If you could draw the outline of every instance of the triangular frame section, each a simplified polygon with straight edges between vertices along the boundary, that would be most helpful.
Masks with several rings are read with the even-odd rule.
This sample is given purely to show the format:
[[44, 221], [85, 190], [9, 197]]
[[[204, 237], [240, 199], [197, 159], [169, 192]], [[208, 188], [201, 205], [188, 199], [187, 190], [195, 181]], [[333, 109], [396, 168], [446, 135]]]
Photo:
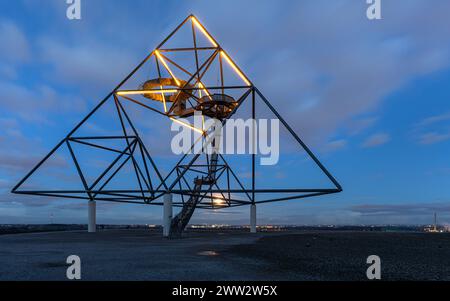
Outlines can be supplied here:
[[[161, 196], [167, 193], [179, 194], [182, 199], [174, 201], [174, 206], [184, 206], [184, 197], [192, 194], [192, 188], [182, 186], [186, 172], [194, 171], [200, 154], [194, 155], [187, 165], [184, 161], [188, 156], [186, 153], [166, 176], [162, 176], [122, 104], [123, 101], [130, 101], [154, 113], [159, 114], [205, 134], [204, 129], [198, 129], [180, 120], [176, 112], [182, 102], [186, 112], [197, 107], [205, 97], [211, 98], [212, 93], [232, 94], [237, 104], [226, 119], [222, 120], [223, 125], [238, 110], [244, 101], [251, 101], [252, 118], [255, 119], [256, 96], [260, 98], [287, 130], [333, 185], [333, 188], [323, 189], [316, 188], [280, 189], [258, 189], [255, 185], [255, 154], [252, 155], [252, 188], [245, 188], [241, 184], [239, 189], [231, 189], [229, 185], [225, 188], [212, 184], [209, 188], [196, 191], [205, 195], [205, 201], [198, 202], [199, 208], [215, 209], [304, 198], [340, 192], [343, 188], [260, 91], [194, 15], [190, 15], [178, 25], [172, 33], [165, 39], [77, 125], [12, 189], [12, 193], [34, 195], [117, 202], [162, 205]], [[25, 182], [62, 146], [67, 146], [70, 152], [84, 190], [27, 190], [22, 188]], [[117, 153], [117, 157], [95, 182], [92, 186], [88, 184], [77, 161], [77, 157], [71, 146], [74, 143], [81, 143], [87, 146], [100, 148]], [[76, 135], [78, 129], [84, 124], [105, 104], [113, 100], [124, 135], [117, 136], [94, 136], [80, 137]], [[104, 189], [110, 179], [122, 168], [118, 162], [124, 156], [133, 164], [139, 188], [132, 190], [120, 190]], [[184, 26], [192, 26], [192, 47], [176, 48], [167, 48], [167, 42]], [[127, 87], [137, 73], [148, 65], [150, 60], [154, 60], [155, 66], [152, 71], [160, 81], [147, 81], [139, 87]], [[106, 148], [91, 142], [96, 139], [123, 139], [128, 146], [122, 150]], [[171, 58], [170, 53], [192, 53], [193, 62], [189, 68]], [[217, 80], [218, 85], [205, 84], [209, 68], [215, 63], [220, 73]], [[221, 154], [221, 176], [232, 177], [240, 183], [238, 177]], [[215, 206], [213, 202], [213, 194], [228, 196], [224, 206]], [[224, 63], [234, 72], [231, 80], [224, 75]], [[198, 35], [209, 42], [210, 46], [197, 46]], [[239, 193], [246, 195], [246, 200], [231, 199], [230, 195]], [[148, 105], [149, 98], [161, 103], [159, 107]], [[136, 156], [140, 157], [145, 166], [139, 166]], [[162, 72], [171, 76], [161, 81]], [[276, 197], [261, 197], [261, 195], [275, 195], [283, 195]], [[227, 82], [238, 83], [227, 86]], [[168, 180], [175, 174], [175, 180]], [[174, 86], [169, 89], [162, 86]], [[150, 176], [150, 169], [155, 176]]]

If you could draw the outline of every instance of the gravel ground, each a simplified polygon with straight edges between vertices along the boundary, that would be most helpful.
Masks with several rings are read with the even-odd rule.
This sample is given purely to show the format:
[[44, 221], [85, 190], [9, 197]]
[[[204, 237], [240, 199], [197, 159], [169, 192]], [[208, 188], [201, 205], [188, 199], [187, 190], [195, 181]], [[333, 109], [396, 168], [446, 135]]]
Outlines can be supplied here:
[[450, 280], [450, 234], [358, 232], [302, 232], [266, 233], [251, 234], [240, 231], [212, 232], [190, 232], [182, 240], [171, 240], [163, 239], [160, 233], [147, 230], [106, 230], [95, 233], [77, 232], [60, 232], [5, 235], [0, 236], [0, 280], [66, 280], [66, 257], [73, 254], [81, 256], [82, 280], [366, 280], [366, 257], [373, 254], [381, 257], [382, 280]]
[[239, 245], [231, 247], [228, 253], [261, 261], [262, 263], [258, 268], [259, 273], [270, 275], [269, 278], [275, 280], [365, 280], [367, 267], [366, 260], [369, 255], [378, 255], [381, 260], [382, 280], [450, 280], [450, 234], [404, 233], [360, 232], [319, 232], [314, 233], [287, 234], [287, 235], [263, 237], [254, 244]]

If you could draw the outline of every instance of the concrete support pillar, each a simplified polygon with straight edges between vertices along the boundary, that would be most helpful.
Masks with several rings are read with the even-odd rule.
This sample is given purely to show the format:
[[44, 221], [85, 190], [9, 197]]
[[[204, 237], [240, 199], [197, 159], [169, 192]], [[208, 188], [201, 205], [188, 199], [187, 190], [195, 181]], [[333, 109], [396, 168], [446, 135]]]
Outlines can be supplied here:
[[255, 204], [251, 204], [250, 209], [250, 232], [252, 233], [256, 233], [256, 206]]
[[164, 195], [164, 201], [163, 199], [164, 204], [163, 209], [163, 234], [164, 238], [169, 236], [171, 223], [172, 217], [172, 194], [169, 193]]
[[88, 202], [88, 232], [92, 233], [95, 232], [96, 232], [96, 202], [92, 200]]

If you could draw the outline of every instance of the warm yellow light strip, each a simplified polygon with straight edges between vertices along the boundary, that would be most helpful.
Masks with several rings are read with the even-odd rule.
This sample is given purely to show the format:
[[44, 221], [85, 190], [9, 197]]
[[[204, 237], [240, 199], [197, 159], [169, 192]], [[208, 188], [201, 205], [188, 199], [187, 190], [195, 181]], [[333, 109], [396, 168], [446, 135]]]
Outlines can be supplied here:
[[175, 81], [178, 87], [179, 85], [180, 87], [180, 83], [171, 70], [166, 62], [161, 55], [158, 50], [155, 50], [155, 53], [158, 58], [163, 64], [166, 69], [170, 74]]
[[119, 95], [130, 95], [149, 94], [155, 94], [172, 93], [176, 93], [179, 91], [176, 89], [163, 89], [161, 90], [137, 90], [121, 91], [117, 91], [116, 94]]
[[221, 50], [221, 54], [232, 67], [236, 73], [240, 76], [245, 83], [250, 86], [251, 84], [249, 80], [246, 77], [239, 69], [229, 57], [223, 50]]
[[214, 47], [218, 47], [217, 43], [214, 40], [206, 31], [203, 27], [197, 20], [193, 15], [191, 18], [191, 19], [194, 24], [209, 40], [213, 45]]
[[198, 132], [203, 135], [204, 135], [204, 131], [201, 130], [187, 123], [181, 121], [172, 117], [170, 117], [171, 120], [178, 123], [182, 125]]
[[[165, 96], [163, 92], [161, 92], [161, 97], [162, 95], [164, 109], [165, 113], [167, 113], [167, 109]], [[161, 90], [163, 90], [163, 88], [164, 87], [160, 86]]]
[[208, 96], [211, 101], [212, 99], [212, 98], [209, 93], [205, 88], [203, 84], [200, 82], [198, 82], [198, 84], [199, 88], [203, 89], [203, 90], [207, 96]]

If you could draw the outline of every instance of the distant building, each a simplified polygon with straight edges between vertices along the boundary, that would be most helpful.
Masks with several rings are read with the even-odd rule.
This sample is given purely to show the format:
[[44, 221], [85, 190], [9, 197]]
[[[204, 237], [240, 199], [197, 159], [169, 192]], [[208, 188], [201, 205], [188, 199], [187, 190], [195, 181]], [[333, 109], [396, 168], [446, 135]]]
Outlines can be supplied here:
[[434, 216], [434, 223], [433, 225], [429, 225], [424, 228], [424, 231], [430, 233], [441, 233], [446, 232], [444, 228], [439, 226], [438, 227], [437, 220], [437, 215], [435, 211]]

